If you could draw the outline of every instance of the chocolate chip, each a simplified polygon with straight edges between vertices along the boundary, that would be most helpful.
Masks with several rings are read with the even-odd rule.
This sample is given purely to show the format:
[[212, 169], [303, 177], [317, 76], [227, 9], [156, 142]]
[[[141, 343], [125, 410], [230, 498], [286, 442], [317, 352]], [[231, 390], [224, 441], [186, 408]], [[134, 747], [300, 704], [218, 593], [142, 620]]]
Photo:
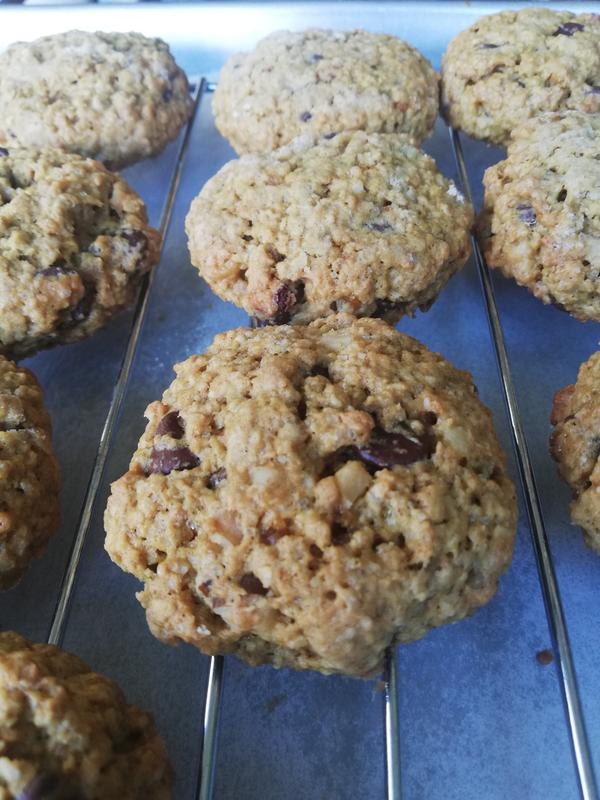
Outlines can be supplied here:
[[290, 312], [296, 302], [296, 297], [294, 292], [288, 284], [282, 284], [277, 288], [273, 294], [273, 300], [276, 307], [277, 311], [273, 318], [274, 324], [284, 324], [288, 322], [291, 316]]
[[545, 649], [536, 653], [536, 659], [538, 663], [542, 666], [547, 666], [551, 664], [554, 660], [554, 656], [551, 650]]
[[162, 98], [164, 102], [170, 102], [173, 96], [173, 94], [172, 90], [168, 88], [164, 90], [162, 94]]
[[9, 154], [9, 150], [3, 147], [0, 147], [0, 156], [8, 156]]
[[307, 122], [308, 121], [312, 118], [312, 114], [308, 111], [304, 111], [300, 116], [300, 120], [303, 122]]
[[132, 231], [126, 231], [121, 233], [122, 237], [129, 243], [131, 247], [135, 248], [141, 246], [141, 250], [146, 250], [148, 242], [146, 234], [141, 231], [137, 230]]
[[200, 463], [200, 459], [196, 456], [186, 447], [164, 449], [153, 448], [150, 459], [148, 474], [160, 474], [167, 475], [174, 471], [179, 471], [191, 469], [195, 467]]
[[308, 59], [310, 63], [316, 63], [324, 58], [323, 54], [317, 53], [313, 53]]
[[387, 230], [392, 230], [392, 225], [385, 221], [379, 222], [370, 222], [366, 224], [366, 228], [379, 232], [383, 232]]
[[227, 473], [225, 468], [223, 466], [217, 470], [209, 475], [207, 479], [207, 487], [213, 490], [217, 488], [221, 483], [227, 479]]
[[331, 526], [331, 541], [334, 546], [340, 546], [345, 544], [349, 542], [351, 537], [350, 533], [347, 528], [338, 523], [334, 522]]
[[500, 47], [500, 45], [498, 45], [490, 43], [484, 43], [479, 46], [479, 49], [496, 49]]
[[171, 411], [162, 417], [156, 429], [156, 436], [168, 435], [175, 439], [181, 439], [184, 434], [184, 428], [182, 419], [177, 411]]
[[245, 573], [239, 581], [240, 587], [249, 594], [254, 594], [264, 596], [268, 594], [268, 588], [265, 588], [259, 579], [252, 573]]
[[375, 309], [373, 316], [380, 318], [384, 318], [389, 315], [393, 314], [395, 317], [398, 313], [403, 314], [406, 308], [406, 303], [397, 301], [393, 301], [383, 298], [378, 298], [375, 303]]
[[426, 411], [422, 416], [423, 421], [429, 426], [433, 426], [437, 424], [438, 418], [435, 413], [430, 411]]
[[400, 465], [408, 465], [429, 458], [434, 450], [434, 440], [428, 432], [419, 436], [411, 432], [409, 436], [399, 432], [389, 432], [376, 427], [372, 432], [368, 444], [350, 448], [369, 466], [375, 467], [376, 469], [389, 468]]
[[558, 202], [562, 202], [566, 199], [567, 195], [567, 191], [564, 187], [559, 193], [557, 196], [557, 200]]
[[76, 274], [76, 270], [67, 266], [65, 260], [58, 260], [48, 267], [40, 271], [38, 274], [47, 277], [57, 277], [69, 274]]
[[241, 237], [244, 241], [249, 242], [253, 241], [253, 237], [251, 235], [247, 235], [243, 234]]
[[305, 399], [301, 399], [298, 404], [297, 413], [300, 420], [305, 421], [307, 413], [307, 407]]
[[327, 140], [330, 140], [334, 138], [337, 134], [337, 132], [333, 132], [325, 134], [324, 134], [323, 138]]
[[265, 250], [269, 256], [275, 263], [279, 263], [284, 260], [285, 260], [285, 256], [280, 253], [272, 244], [265, 245]]
[[309, 550], [312, 556], [316, 558], [321, 558], [323, 554], [323, 552], [318, 546], [313, 543], [313, 544], [310, 545]]
[[310, 377], [316, 376], [320, 376], [324, 377], [330, 381], [331, 377], [327, 366], [326, 365], [318, 363], [312, 366], [308, 374]]
[[535, 226], [537, 221], [536, 215], [531, 205], [526, 203], [521, 203], [516, 206], [517, 212], [518, 219], [531, 227]]
[[576, 32], [584, 30], [584, 25], [579, 23], [571, 22], [566, 22], [560, 24], [556, 31], [552, 34], [553, 38], [559, 35], [572, 36]]

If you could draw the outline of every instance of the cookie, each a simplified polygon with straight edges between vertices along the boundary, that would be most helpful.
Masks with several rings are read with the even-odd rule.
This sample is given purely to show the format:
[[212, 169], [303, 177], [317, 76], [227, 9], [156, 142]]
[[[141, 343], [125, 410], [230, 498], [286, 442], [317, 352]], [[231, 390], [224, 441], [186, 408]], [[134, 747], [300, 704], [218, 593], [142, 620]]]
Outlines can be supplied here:
[[0, 632], [0, 799], [5, 800], [161, 800], [171, 798], [172, 772], [165, 749], [149, 714], [127, 703], [119, 687], [109, 678], [93, 672], [80, 658], [51, 645], [31, 643], [15, 632]]
[[551, 421], [555, 427], [550, 440], [551, 453], [558, 463], [560, 472], [573, 491], [573, 500], [571, 506], [571, 517], [574, 524], [581, 527], [587, 544], [600, 555], [600, 350], [581, 366], [576, 383], [557, 392], [554, 399]]
[[579, 319], [600, 321], [600, 253], [597, 248], [600, 235], [600, 115], [570, 111], [544, 114], [515, 130], [506, 159], [487, 170], [484, 177], [485, 194], [484, 209], [480, 223], [480, 238], [488, 263], [530, 290], [534, 295], [546, 303], [555, 303]]
[[352, 130], [410, 134], [418, 143], [427, 137], [435, 122], [438, 110], [438, 76], [428, 61], [413, 47], [396, 37], [359, 30], [346, 32], [316, 29], [295, 32], [279, 31], [261, 40], [252, 52], [233, 55], [222, 69], [213, 102], [213, 110], [217, 127], [239, 154], [274, 150], [302, 134], [323, 135]]
[[17, 148], [0, 148], [0, 354], [20, 358], [51, 345], [76, 341], [89, 335], [104, 325], [110, 317], [133, 302], [140, 278], [159, 258], [159, 234], [148, 226], [144, 203], [119, 175], [107, 171], [99, 162], [54, 150], [39, 151]]
[[577, 14], [545, 8], [526, 8], [518, 11], [505, 11], [484, 16], [451, 41], [442, 61], [442, 107], [451, 124], [471, 135], [498, 145], [507, 145], [512, 129], [541, 113], [561, 110], [600, 111], [600, 17], [592, 13]]
[[192, 204], [186, 223], [191, 259], [214, 291], [265, 323], [306, 322], [340, 311], [362, 316], [382, 316], [392, 321], [419, 308], [428, 308], [452, 274], [464, 264], [470, 251], [468, 231], [473, 211], [452, 183], [439, 173], [432, 158], [422, 153], [406, 135], [357, 132], [340, 133], [332, 138], [302, 137], [272, 153], [247, 155], [226, 165], [207, 183]]
[[159, 39], [150, 39], [136, 33], [117, 33], [70, 31], [65, 33], [43, 37], [32, 42], [17, 42], [0, 55], [0, 145], [38, 148], [52, 147], [98, 159], [116, 169], [160, 152], [169, 141], [174, 139], [191, 114], [192, 106], [187, 79], [172, 57], [167, 45]]
[[233, 653], [249, 662], [363, 676], [378, 670], [387, 645], [420, 638], [432, 627], [461, 619], [491, 598], [511, 558], [516, 520], [515, 495], [493, 427], [490, 413], [479, 401], [471, 377], [381, 320], [339, 315], [307, 325], [233, 330], [218, 336], [205, 354], [194, 356], [176, 367], [176, 379], [161, 399], [147, 408], [148, 425], [126, 474], [113, 485], [105, 516], [109, 557], [145, 584], [139, 597], [154, 635], [169, 643], [189, 642], [208, 654]]
[[59, 516], [59, 468], [52, 449], [50, 420], [43, 404], [42, 392], [32, 372], [19, 367], [0, 355], [0, 589], [7, 589], [19, 580], [32, 558], [41, 554], [48, 540], [57, 528]]

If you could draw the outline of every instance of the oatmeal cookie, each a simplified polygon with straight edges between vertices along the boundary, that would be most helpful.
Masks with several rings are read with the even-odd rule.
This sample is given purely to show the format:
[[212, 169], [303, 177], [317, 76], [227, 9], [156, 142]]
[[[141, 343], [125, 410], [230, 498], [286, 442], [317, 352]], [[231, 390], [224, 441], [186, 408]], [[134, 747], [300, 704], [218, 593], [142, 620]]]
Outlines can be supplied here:
[[232, 56], [223, 67], [212, 105], [217, 127], [229, 140], [238, 153], [263, 152], [276, 149], [302, 134], [323, 135], [353, 130], [410, 134], [418, 143], [425, 139], [434, 125], [438, 110], [438, 77], [431, 65], [416, 49], [396, 37], [359, 30], [347, 32], [315, 29], [296, 32], [278, 31], [261, 40], [253, 51]]
[[515, 130], [506, 159], [487, 170], [484, 177], [485, 192], [484, 209], [480, 223], [480, 239], [489, 265], [500, 269], [546, 303], [555, 303], [579, 319], [600, 321], [600, 194], [600, 115], [568, 111], [544, 114]]
[[176, 136], [191, 114], [192, 106], [187, 79], [172, 57], [166, 44], [158, 39], [150, 39], [136, 33], [70, 32], [43, 37], [32, 42], [12, 44], [0, 57], [0, 144], [10, 147], [56, 148], [101, 160], [113, 168], [119, 168], [159, 152]]
[[357, 132], [340, 133], [332, 138], [302, 137], [272, 153], [244, 156], [225, 165], [204, 187], [193, 203], [185, 223], [192, 261], [217, 295], [234, 303], [262, 322], [306, 322], [337, 312], [349, 312], [359, 316], [382, 316], [394, 322], [403, 314], [430, 307], [447, 280], [464, 264], [470, 251], [468, 232], [473, 212], [453, 183], [439, 173], [432, 158], [422, 153], [406, 135]]
[[600, 554], [600, 351], [581, 366], [576, 383], [561, 390], [555, 395], [551, 420], [555, 427], [550, 440], [551, 453], [558, 463], [561, 475], [573, 490], [573, 500], [571, 506], [571, 516], [573, 523], [581, 527], [587, 544]]
[[147, 408], [148, 425], [126, 474], [113, 485], [105, 516], [107, 552], [119, 566], [145, 583], [139, 597], [154, 635], [168, 642], [186, 641], [208, 654], [233, 653], [253, 664], [262, 663], [362, 676], [380, 668], [386, 646], [419, 638], [432, 627], [461, 619], [494, 596], [499, 578], [510, 562], [516, 523], [515, 495], [488, 411], [479, 401], [471, 377], [381, 320], [339, 315], [312, 324], [235, 330], [218, 336], [205, 355], [194, 356], [176, 367], [176, 379], [161, 399]]
[[94, 672], [79, 658], [51, 645], [31, 643], [16, 633], [5, 632], [0, 635], [0, 800], [167, 800], [171, 797], [172, 774], [167, 755], [150, 715], [127, 703], [119, 687], [110, 679]]
[[86, 337], [101, 327], [116, 313], [132, 303], [141, 276], [158, 260], [159, 234], [148, 226], [145, 206], [139, 197], [120, 176], [105, 169], [99, 162], [54, 150], [0, 149], [0, 354], [20, 358], [57, 343], [69, 343]]
[[442, 106], [451, 124], [471, 135], [499, 145], [507, 145], [512, 129], [542, 112], [571, 109], [586, 112], [600, 111], [600, 16], [590, 13], [577, 14], [546, 8], [527, 8], [516, 11], [505, 11], [483, 17], [451, 41], [442, 61]]
[[45, 548], [47, 541], [57, 528], [59, 515], [59, 468], [52, 449], [49, 417], [44, 407], [42, 392], [33, 374], [0, 356], [0, 589], [7, 589], [19, 580], [32, 558], [40, 554]]

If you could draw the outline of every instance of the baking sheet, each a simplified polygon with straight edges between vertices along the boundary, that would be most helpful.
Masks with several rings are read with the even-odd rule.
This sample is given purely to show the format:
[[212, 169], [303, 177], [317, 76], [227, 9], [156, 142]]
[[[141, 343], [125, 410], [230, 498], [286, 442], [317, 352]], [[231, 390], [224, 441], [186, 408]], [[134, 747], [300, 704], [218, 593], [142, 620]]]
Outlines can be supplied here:
[[[536, 662], [535, 653], [551, 646], [527, 524], [521, 517], [514, 561], [495, 599], [468, 621], [432, 632], [423, 641], [399, 648], [400, 735], [403, 796], [408, 800], [490, 800], [514, 798], [569, 800], [579, 796], [556, 669]], [[172, 382], [172, 364], [204, 349], [217, 332], [248, 323], [244, 313], [213, 295], [189, 263], [182, 223], [190, 203], [206, 179], [234, 154], [212, 125], [209, 93], [202, 99], [122, 410], [84, 548], [64, 645], [119, 681], [130, 699], [153, 711], [177, 770], [176, 800], [195, 798], [202, 739], [202, 720], [209, 659], [188, 647], [170, 648], [152, 639], [134, 594], [140, 585], [113, 565], [103, 551], [102, 515], [110, 481], [123, 474], [144, 425], [143, 409]], [[344, 800], [385, 797], [383, 698], [375, 683], [245, 666], [234, 659], [226, 659], [214, 796], [220, 800]], [[583, 546], [580, 533], [568, 524], [569, 491], [558, 478], [547, 448], [552, 392], [574, 380], [580, 363], [598, 347], [599, 325], [579, 322], [542, 304], [517, 286], [494, 274], [494, 283], [559, 581], [596, 771], [600, 773], [600, 559]], [[249, 46], [269, 31], [283, 27], [365, 27], [404, 36], [437, 64], [449, 38], [498, 4], [367, 3], [256, 5], [212, 4], [0, 10], [0, 48], [12, 41], [70, 28], [138, 31], [165, 37], [189, 74], [214, 78], [228, 52]], [[93, 461], [131, 325], [131, 312], [88, 341], [44, 353], [25, 362], [40, 377], [53, 420], [56, 446], [63, 472], [62, 526], [43, 559], [36, 561], [18, 588], [0, 595], [0, 625], [39, 640], [47, 634]], [[477, 274], [472, 263], [449, 284], [430, 311], [398, 326], [474, 374], [484, 402], [492, 408], [499, 436], [511, 456], [512, 446]], [[157, 226], [178, 150], [174, 142], [163, 155], [126, 170], [126, 177], [146, 200], [153, 223]], [[479, 196], [482, 170], [502, 157], [502, 151], [463, 139], [474, 190]], [[456, 174], [447, 131], [441, 122], [425, 146], [448, 176]], [[600, 4], [586, 4], [586, 9], [600, 11]]]

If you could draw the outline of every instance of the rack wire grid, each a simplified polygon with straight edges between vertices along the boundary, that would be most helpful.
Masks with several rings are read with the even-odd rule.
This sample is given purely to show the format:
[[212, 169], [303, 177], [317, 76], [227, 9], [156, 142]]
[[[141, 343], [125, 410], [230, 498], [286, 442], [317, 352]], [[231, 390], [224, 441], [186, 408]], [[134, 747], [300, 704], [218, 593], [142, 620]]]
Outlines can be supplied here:
[[[135, 310], [89, 341], [35, 357], [30, 365], [43, 381], [51, 410], [60, 408], [58, 454], [74, 471], [65, 474], [63, 535], [32, 568], [20, 586], [0, 600], [0, 625], [68, 647], [116, 677], [139, 704], [152, 707], [176, 759], [176, 798], [379, 798], [543, 798], [597, 800], [594, 766], [600, 734], [597, 669], [599, 603], [595, 590], [600, 572], [594, 556], [583, 548], [576, 531], [565, 531], [567, 497], [539, 445], [547, 434], [548, 385], [556, 389], [573, 380], [579, 363], [594, 349], [595, 331], [581, 334], [581, 324], [539, 303], [506, 280], [490, 274], [474, 237], [472, 263], [454, 279], [428, 314], [400, 326], [475, 373], [505, 445], [514, 447], [513, 474], [520, 477], [526, 521], [521, 521], [514, 563], [497, 598], [471, 620], [431, 634], [421, 643], [387, 651], [381, 693], [365, 682], [248, 668], [218, 657], [207, 659], [190, 650], [176, 652], [152, 640], [133, 598], [134, 581], [119, 573], [102, 554], [102, 514], [110, 480], [122, 473], [142, 428], [141, 410], [168, 385], [170, 364], [204, 348], [215, 332], [248, 323], [242, 313], [215, 298], [189, 267], [181, 224], [192, 197], [232, 152], [213, 127], [209, 98], [216, 85], [203, 78], [194, 78], [194, 117], [162, 157], [127, 171], [127, 177], [148, 202], [151, 219], [159, 219], [164, 244], [160, 266], [142, 282]], [[475, 204], [480, 200], [482, 170], [503, 155], [444, 127], [440, 121], [426, 148]], [[541, 668], [534, 654], [552, 647], [555, 670]], [[536, 333], [526, 354], [518, 352], [526, 332]], [[559, 354], [560, 368], [542, 361], [552, 348]], [[576, 632], [577, 648], [571, 646], [567, 618]], [[323, 737], [339, 739], [333, 750], [323, 746]], [[546, 518], [551, 518], [554, 542], [546, 535]], [[448, 701], [447, 688], [458, 682], [457, 694]], [[581, 699], [577, 676], [583, 675], [585, 704]], [[322, 755], [338, 759], [334, 766], [323, 764]], [[535, 479], [542, 479], [544, 497], [541, 501]], [[250, 735], [260, 725], [262, 743]], [[569, 601], [565, 612], [558, 583]], [[515, 704], [503, 690], [517, 691]], [[532, 404], [531, 385], [539, 390]], [[530, 457], [528, 437], [536, 444]]]

